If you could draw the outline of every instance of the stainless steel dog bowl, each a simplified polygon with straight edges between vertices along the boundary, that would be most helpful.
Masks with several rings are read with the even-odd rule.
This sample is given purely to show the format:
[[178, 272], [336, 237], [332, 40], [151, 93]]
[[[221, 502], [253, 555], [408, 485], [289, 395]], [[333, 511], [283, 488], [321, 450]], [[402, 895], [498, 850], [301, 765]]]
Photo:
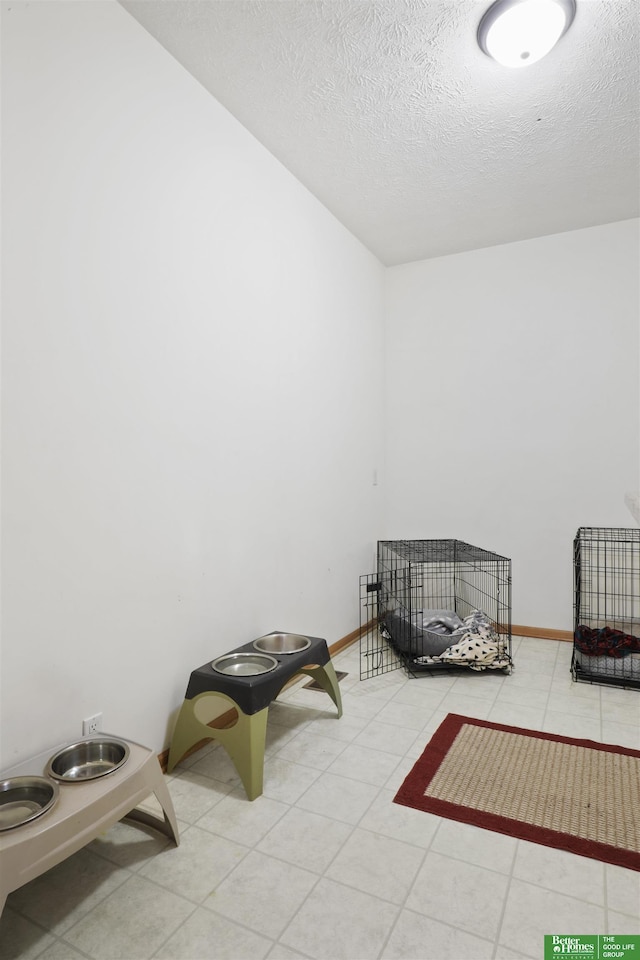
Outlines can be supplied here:
[[254, 641], [253, 646], [258, 650], [268, 653], [279, 654], [279, 655], [297, 653], [307, 649], [311, 644], [311, 640], [307, 637], [293, 633], [285, 633], [275, 632], [264, 636]]
[[50, 758], [44, 774], [57, 780], [67, 782], [82, 782], [99, 778], [115, 771], [125, 763], [129, 755], [129, 747], [125, 742], [113, 739], [93, 739], [82, 741], [69, 745]]
[[9, 830], [27, 823], [42, 815], [53, 806], [58, 797], [58, 785], [51, 780], [36, 776], [17, 776], [0, 781], [0, 831]]
[[247, 653], [231, 653], [219, 657], [211, 663], [212, 668], [222, 674], [234, 676], [253, 676], [270, 672], [278, 666], [278, 661], [273, 657], [266, 654], [245, 652]]

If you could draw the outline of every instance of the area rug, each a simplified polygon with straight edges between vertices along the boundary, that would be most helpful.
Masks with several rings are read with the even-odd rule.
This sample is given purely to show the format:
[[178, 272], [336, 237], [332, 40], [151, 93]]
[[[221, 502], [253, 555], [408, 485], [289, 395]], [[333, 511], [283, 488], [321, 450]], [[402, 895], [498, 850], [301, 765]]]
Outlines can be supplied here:
[[640, 871], [640, 751], [485, 721], [449, 713], [394, 797], [394, 802], [479, 827]]

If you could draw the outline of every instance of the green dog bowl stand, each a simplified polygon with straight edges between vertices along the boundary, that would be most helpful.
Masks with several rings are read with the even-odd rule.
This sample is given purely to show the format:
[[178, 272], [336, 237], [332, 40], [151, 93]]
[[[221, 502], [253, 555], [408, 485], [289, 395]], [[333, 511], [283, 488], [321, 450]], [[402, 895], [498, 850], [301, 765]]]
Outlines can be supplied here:
[[[310, 638], [312, 642], [308, 649], [299, 653], [277, 657], [278, 667], [268, 673], [251, 676], [228, 676], [215, 672], [209, 663], [192, 672], [185, 699], [179, 713], [169, 752], [167, 772], [171, 773], [178, 762], [193, 746], [204, 739], [215, 739], [223, 746], [233, 763], [242, 782], [248, 798], [251, 802], [262, 794], [266, 732], [269, 707], [284, 685], [297, 674], [310, 676], [329, 694], [337, 709], [339, 719], [342, 715], [342, 700], [336, 673], [329, 657], [326, 641], [319, 638]], [[237, 711], [237, 719], [232, 726], [225, 728], [213, 728], [197, 716], [205, 714], [200, 705], [210, 698], [223, 698]], [[250, 652], [254, 649], [251, 643], [230, 652]]]

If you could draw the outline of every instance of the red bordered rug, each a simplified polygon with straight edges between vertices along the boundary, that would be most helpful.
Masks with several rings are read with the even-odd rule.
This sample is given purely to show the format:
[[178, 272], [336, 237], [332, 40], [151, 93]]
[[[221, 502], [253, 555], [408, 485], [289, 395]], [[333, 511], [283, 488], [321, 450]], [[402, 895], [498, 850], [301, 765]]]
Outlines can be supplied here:
[[562, 736], [451, 714], [441, 724], [394, 798], [394, 802], [512, 836], [640, 871], [640, 750]]

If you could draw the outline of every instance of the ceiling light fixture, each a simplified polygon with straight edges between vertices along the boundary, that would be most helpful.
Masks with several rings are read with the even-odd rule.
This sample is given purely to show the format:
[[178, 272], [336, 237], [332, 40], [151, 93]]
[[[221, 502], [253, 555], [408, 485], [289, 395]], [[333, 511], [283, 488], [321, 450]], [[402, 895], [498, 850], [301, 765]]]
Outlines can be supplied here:
[[576, 9], [576, 0], [496, 0], [483, 16], [478, 27], [478, 42], [482, 50], [502, 65], [515, 68], [531, 65], [549, 53], [573, 21]]

